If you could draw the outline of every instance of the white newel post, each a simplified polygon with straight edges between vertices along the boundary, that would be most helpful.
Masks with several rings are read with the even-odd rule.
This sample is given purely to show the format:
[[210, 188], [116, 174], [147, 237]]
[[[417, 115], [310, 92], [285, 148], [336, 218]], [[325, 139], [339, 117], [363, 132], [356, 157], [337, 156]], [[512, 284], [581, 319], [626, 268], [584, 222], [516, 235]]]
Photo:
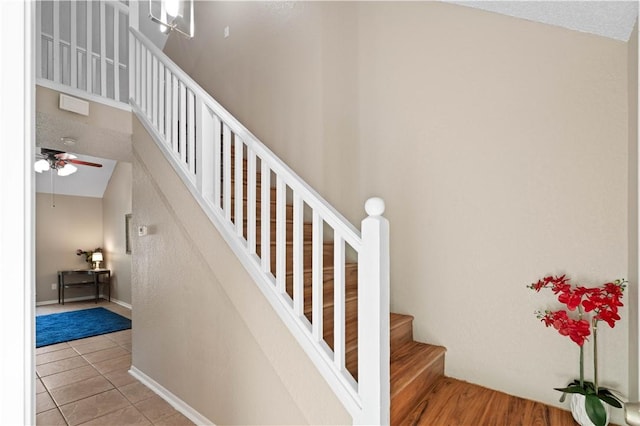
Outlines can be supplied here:
[[363, 220], [361, 231], [362, 243], [358, 271], [358, 344], [359, 376], [358, 388], [363, 408], [361, 418], [353, 419], [356, 424], [377, 424], [386, 425], [390, 423], [390, 313], [389, 286], [390, 278], [389, 243], [389, 221], [382, 216], [386, 207], [382, 199], [375, 197], [367, 200], [365, 207], [368, 217]]

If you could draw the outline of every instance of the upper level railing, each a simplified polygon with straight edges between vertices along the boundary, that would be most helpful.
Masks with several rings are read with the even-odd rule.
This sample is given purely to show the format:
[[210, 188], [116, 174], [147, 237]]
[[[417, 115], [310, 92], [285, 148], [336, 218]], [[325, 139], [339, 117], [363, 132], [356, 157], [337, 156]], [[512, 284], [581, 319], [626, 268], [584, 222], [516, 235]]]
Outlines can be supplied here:
[[36, 79], [37, 84], [91, 99], [121, 108], [128, 109], [129, 76], [128, 63], [129, 54], [128, 50], [129, 6], [121, 1], [65, 0], [36, 1]]
[[[358, 424], [389, 424], [389, 271], [388, 222], [382, 215], [385, 205], [379, 198], [370, 199], [365, 206], [368, 215], [359, 231], [310, 187], [184, 72], [134, 28], [130, 30], [130, 61], [131, 67], [130, 104], [144, 126], [285, 323]], [[357, 308], [347, 316], [347, 268], [352, 272], [357, 264]], [[357, 341], [357, 367], [348, 368], [348, 344]], [[357, 336], [348, 336], [347, 321], [357, 321]], [[333, 300], [330, 310], [323, 305], [324, 298]], [[329, 291], [328, 281], [333, 281], [333, 291]]]

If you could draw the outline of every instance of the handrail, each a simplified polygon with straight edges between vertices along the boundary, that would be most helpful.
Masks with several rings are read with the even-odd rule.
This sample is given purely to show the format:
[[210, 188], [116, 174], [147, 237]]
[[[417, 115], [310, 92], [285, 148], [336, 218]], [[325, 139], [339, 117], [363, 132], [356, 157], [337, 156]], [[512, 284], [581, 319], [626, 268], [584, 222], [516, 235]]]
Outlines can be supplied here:
[[[270, 167], [276, 174], [286, 176], [286, 180], [291, 183], [294, 190], [302, 192], [309, 200], [322, 200], [321, 196], [305, 182], [267, 147], [258, 141], [258, 138], [254, 135], [212, 97], [194, 80], [141, 33], [134, 29], [129, 29], [137, 39], [147, 41], [145, 48], [156, 57], [163, 57], [163, 61], [166, 67], [171, 69], [173, 74], [182, 82], [197, 96], [204, 99], [215, 115], [231, 129], [231, 131], [252, 147], [258, 156], [270, 158]], [[329, 220], [330, 224], [341, 228], [351, 245], [359, 245], [360, 232], [340, 213], [327, 202], [314, 204], [314, 208], [318, 208], [325, 220]]]
[[[171, 60], [134, 28], [130, 28], [130, 104], [144, 126], [188, 188], [323, 376], [357, 424], [389, 424], [389, 282], [388, 221], [383, 217], [384, 203], [379, 199], [370, 199], [365, 206], [368, 214], [359, 231]], [[358, 371], [354, 375], [346, 367], [346, 277], [347, 251], [357, 258]], [[325, 342], [323, 272], [328, 265], [333, 265], [333, 341]], [[305, 299], [304, 266], [310, 250], [311, 266], [311, 301]], [[309, 242], [305, 240], [303, 229], [305, 220], [311, 220], [312, 234]], [[304, 314], [311, 304], [310, 320]], [[291, 231], [293, 244], [286, 246]], [[271, 228], [271, 220], [275, 221], [275, 233]], [[292, 231], [287, 230], [287, 221], [292, 225]]]

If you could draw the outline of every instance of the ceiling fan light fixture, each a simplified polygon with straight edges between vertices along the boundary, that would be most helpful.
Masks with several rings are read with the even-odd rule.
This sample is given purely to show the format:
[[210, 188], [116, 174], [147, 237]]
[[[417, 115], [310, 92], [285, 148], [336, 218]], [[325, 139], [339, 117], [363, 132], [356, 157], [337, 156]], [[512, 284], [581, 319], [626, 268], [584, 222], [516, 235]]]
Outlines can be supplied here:
[[180, 11], [180, 0], [163, 0], [164, 7], [167, 14], [172, 17], [176, 17], [179, 15]]
[[166, 34], [174, 30], [186, 37], [190, 39], [194, 37], [194, 0], [149, 0], [149, 16], [153, 22], [160, 24], [161, 31]]
[[62, 143], [66, 146], [74, 146], [76, 143], [77, 142], [75, 138], [69, 137], [62, 137], [61, 139]]
[[69, 164], [65, 164], [65, 166], [61, 168], [58, 168], [58, 176], [67, 176], [72, 174], [76, 172], [78, 168], [73, 165]]
[[45, 159], [40, 159], [34, 163], [34, 168], [37, 173], [41, 173], [45, 171], [48, 171], [50, 168], [49, 162]]

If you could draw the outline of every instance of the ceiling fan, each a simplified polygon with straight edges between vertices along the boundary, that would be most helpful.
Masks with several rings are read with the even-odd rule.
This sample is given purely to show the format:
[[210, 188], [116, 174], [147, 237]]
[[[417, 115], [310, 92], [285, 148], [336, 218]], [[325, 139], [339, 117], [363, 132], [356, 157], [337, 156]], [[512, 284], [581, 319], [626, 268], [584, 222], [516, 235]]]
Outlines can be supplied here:
[[95, 167], [102, 167], [102, 164], [78, 160], [75, 155], [56, 150], [45, 148], [40, 148], [40, 154], [37, 155], [40, 159], [35, 162], [34, 167], [35, 171], [39, 173], [50, 170], [57, 170], [57, 174], [60, 176], [67, 176], [76, 172], [77, 168], [73, 164]]

